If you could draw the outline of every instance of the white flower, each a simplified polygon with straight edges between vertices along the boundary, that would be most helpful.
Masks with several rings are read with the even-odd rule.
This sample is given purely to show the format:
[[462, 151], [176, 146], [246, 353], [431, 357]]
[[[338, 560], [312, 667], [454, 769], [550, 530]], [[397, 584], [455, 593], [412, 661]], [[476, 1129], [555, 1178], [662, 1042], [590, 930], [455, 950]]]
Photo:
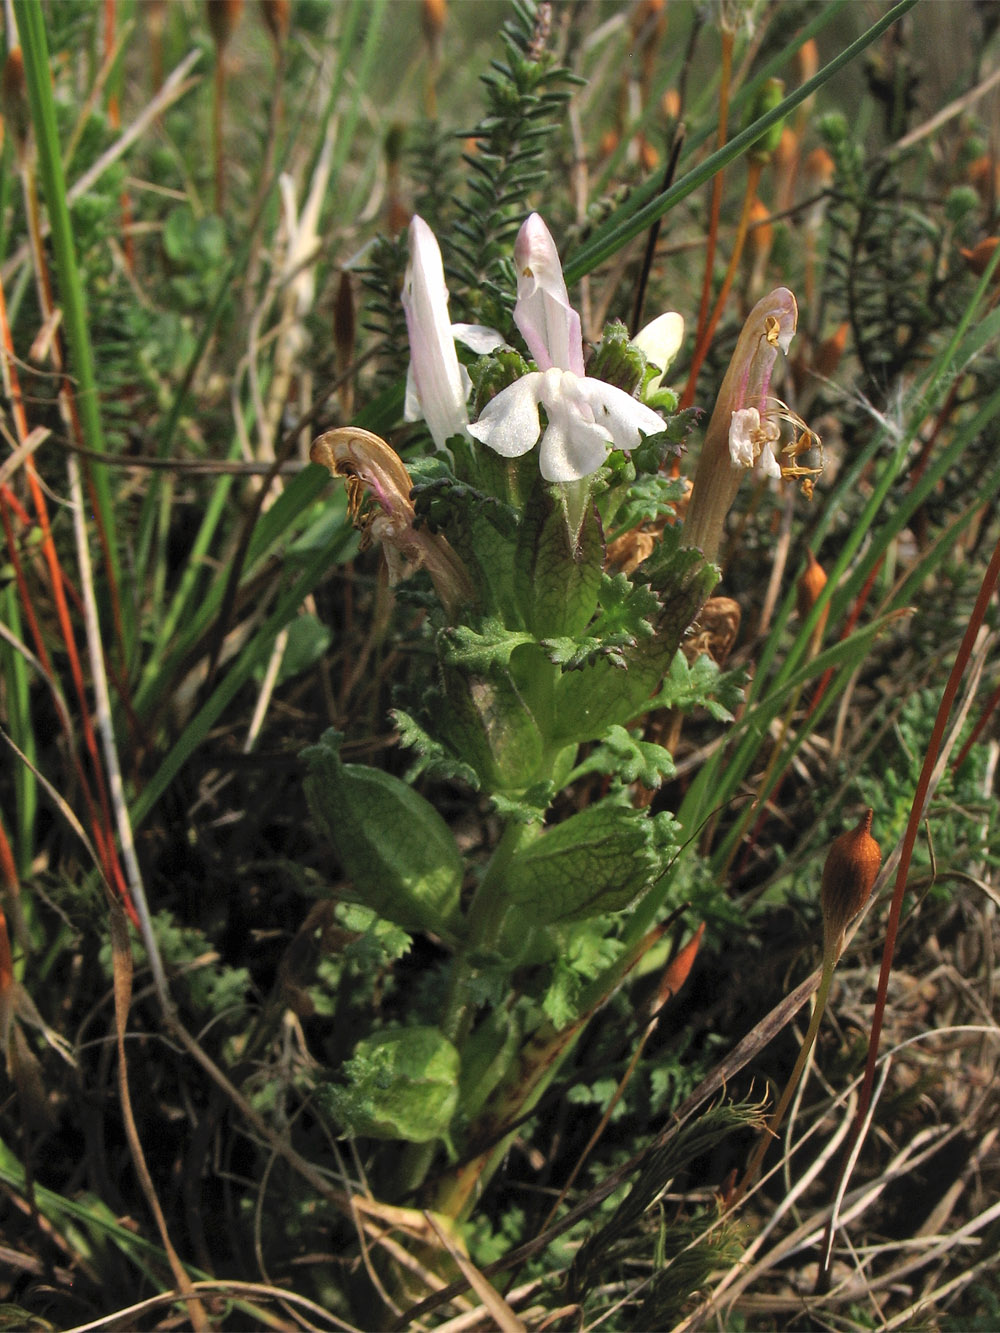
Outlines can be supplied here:
[[542, 477], [549, 482], [575, 482], [595, 471], [604, 463], [610, 446], [626, 451], [638, 446], [643, 435], [658, 432], [664, 427], [660, 416], [625, 392], [603, 381], [555, 368], [527, 374], [494, 397], [487, 405], [476, 424], [469, 426], [469, 433], [503, 456], [511, 458], [525, 454], [536, 444], [541, 433], [539, 406], [545, 407], [548, 423], [541, 440], [539, 467]]
[[471, 386], [469, 374], [459, 362], [455, 348], [456, 336], [479, 353], [490, 351], [502, 343], [501, 335], [482, 326], [449, 323], [448, 296], [440, 250], [431, 228], [415, 214], [409, 228], [410, 259], [406, 270], [401, 298], [407, 322], [411, 356], [407, 379], [404, 417], [406, 421], [424, 420], [438, 448], [443, 448], [450, 437], [464, 432], [468, 422], [466, 403]]
[[[542, 219], [533, 213], [522, 226], [515, 248], [519, 290], [513, 317], [540, 369], [517, 380], [490, 400], [469, 433], [506, 458], [520, 457], [541, 440], [539, 467], [543, 479], [553, 482], [576, 482], [601, 467], [610, 447], [627, 450], [637, 447], [643, 435], [662, 431], [664, 423], [657, 414], [620, 389], [584, 374], [580, 317], [570, 304], [555, 244]], [[545, 408], [548, 424], [542, 435], [539, 407]]]
[[766, 415], [763, 422], [759, 411], [756, 407], [737, 410], [732, 413], [728, 439], [731, 459], [734, 464], [749, 469], [758, 463], [766, 475], [775, 478], [781, 478], [781, 468], [774, 454], [774, 446], [780, 438], [780, 432], [772, 416]]

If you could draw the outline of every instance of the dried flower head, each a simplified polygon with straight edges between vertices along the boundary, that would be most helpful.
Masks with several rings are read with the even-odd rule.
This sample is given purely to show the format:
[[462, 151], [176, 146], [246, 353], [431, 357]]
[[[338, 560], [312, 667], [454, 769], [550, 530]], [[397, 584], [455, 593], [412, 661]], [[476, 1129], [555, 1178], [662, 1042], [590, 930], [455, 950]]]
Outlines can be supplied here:
[[732, 598], [716, 595], [705, 602], [689, 635], [680, 646], [688, 662], [693, 664], [701, 655], [707, 655], [721, 667], [725, 664], [738, 636], [741, 619], [741, 606]]
[[830, 846], [824, 867], [821, 890], [821, 901], [824, 929], [824, 956], [835, 961], [843, 950], [845, 930], [849, 923], [864, 907], [871, 893], [881, 862], [880, 846], [870, 834], [874, 811], [869, 807], [856, 827], [839, 835]]
[[310, 453], [311, 461], [327, 468], [333, 476], [345, 479], [348, 496], [348, 515], [362, 534], [362, 548], [376, 540], [382, 544], [391, 583], [395, 583], [422, 565], [427, 568], [442, 604], [450, 616], [460, 604], [472, 602], [474, 594], [467, 570], [444, 537], [414, 525], [415, 511], [411, 498], [412, 482], [407, 469], [393, 449], [380, 437], [359, 427], [345, 427], [325, 433], [313, 442]]

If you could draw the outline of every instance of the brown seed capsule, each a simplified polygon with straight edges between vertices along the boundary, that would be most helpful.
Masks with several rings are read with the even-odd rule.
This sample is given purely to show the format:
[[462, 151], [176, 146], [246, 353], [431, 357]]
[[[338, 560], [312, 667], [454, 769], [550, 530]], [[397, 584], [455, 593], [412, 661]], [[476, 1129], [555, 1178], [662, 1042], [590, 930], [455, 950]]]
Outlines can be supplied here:
[[[805, 620], [819, 599], [827, 582], [827, 575], [811, 551], [807, 551], [807, 567], [797, 581], [797, 607], [800, 620]], [[828, 612], [828, 605], [819, 622], [820, 628], [824, 627]]]
[[23, 160], [29, 144], [31, 123], [26, 87], [22, 49], [18, 46], [12, 48], [4, 61], [0, 78], [0, 101], [6, 126], [14, 141], [19, 160]]
[[291, 0], [261, 0], [262, 14], [266, 25], [276, 46], [281, 46], [287, 37], [289, 32], [291, 17]]
[[961, 248], [960, 252], [968, 267], [975, 275], [980, 276], [985, 272], [991, 261], [1000, 239], [996, 237], [988, 237], [978, 243], [971, 249]]
[[205, 14], [218, 51], [225, 47], [240, 18], [243, 6], [243, 0], [206, 0]]
[[446, 0], [423, 0], [421, 18], [424, 37], [432, 51], [438, 51], [447, 16], [447, 9]]
[[821, 890], [821, 903], [824, 927], [824, 953], [837, 959], [842, 951], [846, 927], [865, 905], [871, 893], [881, 862], [880, 846], [870, 834], [873, 812], [870, 807], [856, 827], [839, 835], [831, 844], [824, 867]]

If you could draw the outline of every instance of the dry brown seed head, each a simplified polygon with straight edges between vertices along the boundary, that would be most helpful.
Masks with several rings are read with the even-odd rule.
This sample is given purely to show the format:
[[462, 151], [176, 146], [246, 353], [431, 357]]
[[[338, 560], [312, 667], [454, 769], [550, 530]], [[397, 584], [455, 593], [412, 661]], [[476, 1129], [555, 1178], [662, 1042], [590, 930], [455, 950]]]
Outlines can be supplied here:
[[824, 927], [824, 953], [835, 958], [842, 952], [845, 928], [865, 905], [871, 893], [881, 862], [880, 846], [870, 834], [874, 810], [869, 808], [856, 827], [841, 834], [831, 844], [824, 867], [821, 890], [821, 903]]
[[291, 0], [261, 0], [262, 13], [265, 22], [276, 45], [280, 46], [286, 38], [289, 32], [291, 16]]
[[998, 237], [987, 237], [970, 249], [961, 248], [960, 252], [968, 267], [976, 276], [981, 276], [986, 270], [1000, 241]]
[[807, 551], [807, 567], [797, 581], [797, 607], [800, 620], [805, 620], [821, 595], [827, 582], [827, 575], [811, 551]]
[[0, 100], [7, 130], [12, 134], [19, 160], [22, 160], [29, 144], [31, 123], [27, 94], [22, 50], [18, 45], [10, 50], [5, 60], [0, 78]]
[[220, 50], [226, 45], [241, 16], [244, 0], [206, 0], [206, 16], [216, 47]]

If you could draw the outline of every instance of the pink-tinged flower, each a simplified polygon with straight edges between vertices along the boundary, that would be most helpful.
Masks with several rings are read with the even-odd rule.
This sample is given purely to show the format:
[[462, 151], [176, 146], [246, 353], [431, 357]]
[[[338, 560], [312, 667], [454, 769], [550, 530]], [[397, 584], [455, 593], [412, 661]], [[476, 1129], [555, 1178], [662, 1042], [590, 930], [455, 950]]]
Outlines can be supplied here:
[[[513, 317], [540, 369], [522, 377], [492, 398], [468, 433], [504, 457], [516, 458], [530, 451], [541, 437], [539, 468], [543, 479], [553, 482], [576, 482], [601, 467], [611, 447], [629, 451], [640, 443], [643, 434], [658, 433], [665, 424], [657, 414], [620, 389], [584, 374], [580, 317], [570, 305], [558, 255], [551, 236], [540, 217], [533, 213], [522, 226], [515, 248], [519, 291]], [[544, 407], [548, 423], [543, 434], [538, 408]]]
[[693, 492], [684, 525], [684, 545], [700, 548], [708, 560], [714, 560], [721, 540], [724, 522], [746, 471], [758, 464], [768, 476], [780, 477], [783, 470], [774, 450], [780, 439], [780, 420], [789, 417], [788, 410], [768, 392], [779, 351], [786, 353], [797, 323], [797, 306], [792, 292], [780, 287], [756, 303], [741, 332], [710, 421], [695, 475]]
[[449, 318], [448, 295], [440, 250], [431, 228], [418, 216], [413, 216], [409, 231], [410, 259], [406, 270], [401, 298], [407, 323], [411, 355], [406, 387], [404, 415], [406, 421], [424, 420], [437, 447], [444, 448], [449, 437], [464, 433], [468, 420], [466, 402], [472, 385], [468, 373], [459, 362], [455, 348], [456, 337], [481, 354], [502, 344], [501, 335], [482, 326], [463, 324], [452, 325]]
[[537, 213], [532, 213], [521, 227], [515, 245], [515, 262], [517, 273], [517, 299], [514, 311], [514, 320], [541, 372], [555, 367], [581, 376], [585, 375], [580, 315], [571, 307], [556, 246], [544, 222]]

